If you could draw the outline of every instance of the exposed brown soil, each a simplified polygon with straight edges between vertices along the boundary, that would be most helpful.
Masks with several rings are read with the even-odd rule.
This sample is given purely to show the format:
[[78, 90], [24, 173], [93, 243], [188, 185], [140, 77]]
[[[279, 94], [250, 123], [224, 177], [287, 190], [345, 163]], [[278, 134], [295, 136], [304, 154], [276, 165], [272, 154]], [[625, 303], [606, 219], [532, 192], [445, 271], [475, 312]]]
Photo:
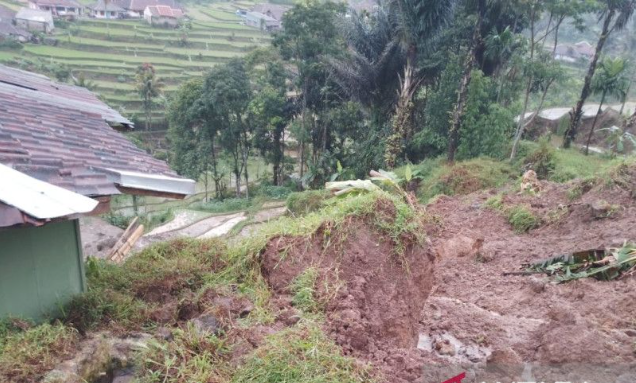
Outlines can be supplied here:
[[345, 354], [355, 356], [370, 362], [381, 370], [394, 376], [397, 382], [412, 373], [402, 358], [392, 359], [403, 349], [415, 349], [418, 339], [418, 324], [420, 313], [432, 286], [433, 272], [433, 255], [424, 246], [413, 245], [401, 256], [394, 253], [394, 248], [391, 243], [361, 219], [352, 219], [337, 230], [326, 224], [310, 238], [296, 238], [282, 237], [271, 240], [262, 256], [262, 273], [274, 291], [280, 309], [279, 320], [287, 324], [294, 324], [294, 309], [290, 307], [290, 283], [308, 267], [315, 267], [319, 273], [317, 288], [326, 316], [326, 331], [342, 347]]
[[[609, 282], [587, 279], [556, 285], [544, 276], [504, 276], [503, 272], [518, 271], [522, 264], [574, 251], [615, 246], [636, 238], [636, 202], [633, 197], [631, 175], [625, 173], [622, 184], [613, 186], [574, 184], [565, 185], [541, 182], [535, 195], [511, 190], [479, 192], [466, 196], [441, 198], [427, 208], [427, 214], [434, 218], [426, 229], [430, 244], [412, 247], [404, 254], [409, 266], [408, 272], [393, 251], [393, 246], [360, 218], [343, 225], [347, 230], [324, 227], [310, 238], [275, 237], [262, 254], [262, 272], [274, 292], [274, 303], [279, 309], [278, 326], [294, 325], [299, 313], [291, 304], [290, 283], [309, 266], [319, 269], [318, 284], [326, 315], [326, 330], [345, 353], [373, 364], [386, 382], [441, 382], [465, 371], [469, 381], [516, 381], [520, 380], [636, 382], [636, 278], [632, 276]], [[504, 214], [485, 205], [486, 200], [504, 191], [503, 206], [525, 205], [541, 221], [539, 227], [525, 234], [516, 234]], [[598, 206], [610, 206], [607, 214], [598, 211]], [[572, 193], [574, 189], [581, 190], [580, 197]]]
[[[439, 256], [435, 276], [435, 287], [423, 310], [420, 324], [422, 356], [427, 365], [434, 364], [475, 367], [477, 372], [485, 366], [507, 365], [510, 378], [519, 378], [528, 362], [543, 366], [534, 368], [535, 379], [544, 374], [546, 365], [576, 364], [578, 368], [566, 368], [567, 373], [581, 372], [578, 378], [593, 381], [589, 376], [590, 370], [580, 366], [610, 365], [619, 370], [636, 364], [636, 280], [633, 276], [609, 282], [586, 279], [558, 285], [551, 283], [543, 276], [501, 276], [504, 272], [518, 270], [521, 264], [575, 251], [621, 245], [625, 240], [636, 240], [636, 201], [632, 198], [631, 181], [619, 188], [598, 186], [572, 201], [567, 197], [574, 185], [541, 184], [542, 191], [536, 196], [511, 192], [502, 198], [506, 206], [520, 204], [528, 206], [543, 222], [540, 227], [526, 234], [516, 234], [502, 214], [484, 206], [485, 201], [496, 192], [487, 192], [454, 198], [441, 198], [428, 208], [428, 213], [440, 218], [441, 225], [429, 227], [429, 235]], [[602, 199], [612, 206], [610, 217], [602, 218], [594, 208]], [[556, 372], [559, 379], [567, 381], [562, 370]], [[613, 383], [619, 375], [611, 375]]]

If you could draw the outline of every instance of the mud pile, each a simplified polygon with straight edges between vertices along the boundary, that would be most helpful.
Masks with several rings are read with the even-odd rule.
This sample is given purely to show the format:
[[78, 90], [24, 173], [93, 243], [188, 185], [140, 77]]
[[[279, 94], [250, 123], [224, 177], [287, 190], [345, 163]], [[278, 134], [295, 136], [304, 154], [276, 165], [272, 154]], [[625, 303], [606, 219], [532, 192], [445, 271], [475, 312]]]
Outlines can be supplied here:
[[409, 376], [417, 366], [406, 366], [403, 358], [397, 356], [396, 350], [415, 349], [419, 335], [418, 324], [421, 311], [432, 287], [433, 275], [433, 256], [424, 245], [414, 244], [407, 247], [403, 254], [397, 254], [394, 245], [362, 219], [353, 219], [336, 229], [324, 224], [311, 238], [285, 237], [275, 238], [270, 242], [262, 255], [262, 272], [279, 302], [284, 302], [280, 308], [282, 313], [289, 309], [291, 298], [290, 284], [305, 270], [311, 268], [318, 269], [317, 292], [323, 305], [326, 318], [326, 330], [346, 354], [358, 357], [391, 374], [398, 372], [399, 377]]

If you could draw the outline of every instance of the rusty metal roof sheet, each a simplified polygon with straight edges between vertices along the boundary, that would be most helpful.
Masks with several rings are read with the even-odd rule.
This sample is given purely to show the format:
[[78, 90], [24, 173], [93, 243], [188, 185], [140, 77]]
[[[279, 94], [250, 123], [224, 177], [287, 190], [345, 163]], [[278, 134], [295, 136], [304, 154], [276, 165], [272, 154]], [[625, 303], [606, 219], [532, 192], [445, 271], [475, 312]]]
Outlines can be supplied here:
[[[121, 194], [106, 169], [113, 169], [180, 178], [162, 161], [158, 160], [141, 150], [105, 122], [103, 112], [109, 109], [90, 92], [82, 88], [57, 84], [42, 76], [17, 70], [18, 76], [10, 77], [6, 75], [12, 71], [0, 65], [0, 162], [37, 179], [53, 184], [86, 196], [101, 196]], [[90, 105], [96, 106], [91, 110]]]
[[7, 215], [3, 214], [0, 218], [0, 228], [28, 221], [18, 215], [8, 213], [7, 207], [12, 207], [29, 216], [39, 220], [47, 220], [92, 212], [98, 204], [98, 201], [39, 180], [4, 165], [0, 164], [0, 175], [3, 185], [0, 189], [0, 202], [4, 204]]

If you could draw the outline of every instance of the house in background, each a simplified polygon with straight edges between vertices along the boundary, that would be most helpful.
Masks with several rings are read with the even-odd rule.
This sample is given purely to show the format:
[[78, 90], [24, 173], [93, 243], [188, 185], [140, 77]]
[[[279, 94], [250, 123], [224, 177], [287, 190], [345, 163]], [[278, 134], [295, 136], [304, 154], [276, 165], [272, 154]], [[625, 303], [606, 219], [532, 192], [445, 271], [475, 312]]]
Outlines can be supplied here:
[[10, 9], [0, 5], [0, 41], [9, 39], [13, 39], [22, 42], [26, 42], [32, 39], [32, 34], [25, 30], [17, 27], [13, 24], [16, 12]]
[[164, 162], [154, 158], [138, 148], [118, 131], [132, 129], [131, 122], [98, 99], [96, 95], [84, 88], [57, 83], [46, 77], [0, 65], [0, 178], [2, 185], [0, 189], [0, 317], [13, 316], [26, 316], [37, 320], [56, 315], [72, 296], [84, 290], [83, 258], [77, 217], [84, 214], [102, 214], [109, 211], [111, 196], [121, 194], [146, 195], [181, 199], [194, 192], [194, 181], [179, 177]]
[[74, 0], [29, 0], [29, 8], [39, 10], [50, 11], [53, 16], [57, 18], [75, 19], [83, 15], [83, 5]]
[[281, 26], [281, 22], [268, 15], [258, 12], [251, 11], [247, 12], [244, 18], [245, 20], [245, 25], [259, 29], [263, 31], [273, 31], [280, 30]]
[[101, 19], [120, 19], [125, 17], [127, 11], [123, 8], [118, 5], [111, 2], [106, 2], [103, 0], [99, 0], [98, 2], [87, 6], [88, 13], [90, 17]]
[[280, 5], [279, 4], [261, 3], [256, 5], [252, 7], [251, 11], [267, 15], [277, 21], [282, 22], [283, 15], [291, 8], [290, 6]]
[[126, 16], [132, 18], [140, 18], [145, 17], [144, 13], [147, 7], [152, 6], [159, 6], [157, 5], [167, 6], [173, 9], [178, 9], [185, 13], [183, 8], [177, 1], [173, 0], [112, 0], [112, 3], [117, 5], [126, 10]]
[[179, 20], [183, 18], [184, 14], [182, 10], [165, 5], [155, 5], [153, 6], [148, 6], [144, 11], [144, 19], [151, 25], [169, 27], [175, 27], [179, 25]]
[[559, 44], [554, 51], [554, 59], [566, 62], [574, 63], [580, 60], [584, 60], [589, 61], [594, 56], [595, 52], [595, 48], [591, 44], [586, 41], [582, 41], [575, 44]]
[[16, 27], [32, 32], [51, 33], [54, 29], [54, 24], [53, 17], [50, 11], [26, 8], [21, 8], [17, 13], [14, 19]]

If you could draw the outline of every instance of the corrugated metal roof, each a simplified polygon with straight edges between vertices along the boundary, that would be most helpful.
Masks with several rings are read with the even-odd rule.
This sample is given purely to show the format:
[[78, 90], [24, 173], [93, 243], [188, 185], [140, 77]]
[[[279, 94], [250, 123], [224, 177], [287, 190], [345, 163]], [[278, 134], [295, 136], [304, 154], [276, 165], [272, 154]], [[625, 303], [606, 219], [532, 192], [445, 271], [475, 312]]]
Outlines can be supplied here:
[[195, 181], [188, 179], [178, 178], [166, 176], [146, 174], [132, 171], [125, 171], [114, 169], [108, 169], [115, 184], [129, 188], [155, 191], [185, 195], [193, 194], [195, 191]]
[[43, 220], [88, 213], [94, 210], [97, 205], [98, 201], [36, 179], [4, 165], [0, 164], [0, 177], [2, 184], [0, 191], [0, 201], [21, 211], [36, 219]]

